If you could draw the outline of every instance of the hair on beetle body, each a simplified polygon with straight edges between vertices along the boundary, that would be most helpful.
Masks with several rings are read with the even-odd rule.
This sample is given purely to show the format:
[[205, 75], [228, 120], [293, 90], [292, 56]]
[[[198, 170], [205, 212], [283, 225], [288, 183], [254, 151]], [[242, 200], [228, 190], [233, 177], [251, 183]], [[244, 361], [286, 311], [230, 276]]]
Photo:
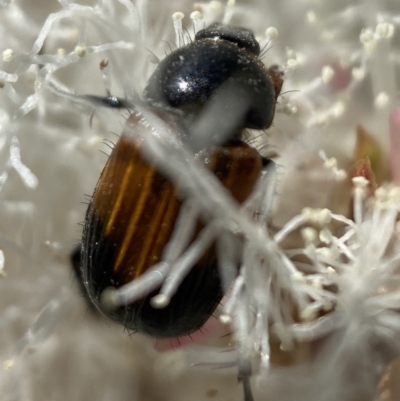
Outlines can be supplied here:
[[[196, 205], [196, 199], [190, 199], [179, 183], [170, 179], [157, 160], [149, 158], [143, 150], [148, 124], [135, 106], [115, 97], [102, 98], [86, 96], [98, 105], [120, 108], [128, 106], [134, 110], [127, 121], [124, 131], [112, 149], [90, 201], [85, 220], [80, 263], [74, 253], [74, 265], [80, 264], [81, 276], [90, 299], [103, 315], [131, 330], [140, 332], [156, 338], [171, 338], [187, 335], [201, 328], [220, 302], [228, 285], [221, 281], [218, 265], [218, 238], [215, 238], [216, 227]], [[272, 124], [276, 101], [281, 91], [283, 74], [276, 67], [266, 68], [259, 58], [260, 47], [250, 30], [213, 24], [206, 28], [198, 31], [193, 41], [173, 51], [160, 62], [151, 76], [144, 91], [144, 107], [166, 124], [178, 142], [193, 151], [195, 161], [211, 172], [238, 203], [242, 204], [249, 198], [264, 169], [272, 161], [261, 156], [258, 151], [241, 140], [245, 128], [265, 130]], [[233, 250], [240, 265], [240, 240], [235, 239], [238, 246]], [[248, 371], [240, 375], [248, 388]], [[246, 401], [252, 400], [251, 394], [246, 394]]]

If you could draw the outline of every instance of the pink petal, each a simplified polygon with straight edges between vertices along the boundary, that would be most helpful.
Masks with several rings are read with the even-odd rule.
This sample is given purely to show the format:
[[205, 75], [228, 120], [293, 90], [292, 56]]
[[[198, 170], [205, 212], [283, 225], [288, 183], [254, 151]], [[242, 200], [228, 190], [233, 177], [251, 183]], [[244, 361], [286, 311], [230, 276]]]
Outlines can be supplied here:
[[201, 329], [195, 332], [190, 335], [177, 338], [173, 339], [163, 340], [156, 340], [155, 349], [160, 352], [163, 352], [182, 347], [195, 343], [200, 344], [208, 344], [212, 346], [219, 346], [221, 342], [223, 336], [231, 332], [231, 328], [229, 326], [222, 324], [216, 317], [211, 317], [204, 325]]
[[351, 81], [351, 75], [350, 70], [342, 67], [338, 62], [333, 61], [328, 64], [332, 68], [334, 72], [334, 76], [329, 84], [330, 89], [335, 93], [346, 89], [350, 83]]

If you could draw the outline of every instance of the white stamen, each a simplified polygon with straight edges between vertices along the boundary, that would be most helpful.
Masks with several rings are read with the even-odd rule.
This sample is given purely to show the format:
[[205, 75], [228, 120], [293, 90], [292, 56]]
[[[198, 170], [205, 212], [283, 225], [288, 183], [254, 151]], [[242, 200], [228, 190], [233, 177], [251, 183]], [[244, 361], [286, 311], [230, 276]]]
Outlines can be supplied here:
[[306, 18], [309, 24], [315, 24], [316, 20], [317, 22], [317, 17], [315, 12], [311, 10], [306, 13]]
[[273, 41], [274, 40], [276, 40], [278, 38], [279, 34], [278, 30], [274, 27], [270, 27], [266, 29], [265, 33], [268, 38]]
[[334, 75], [334, 71], [332, 67], [330, 66], [324, 66], [321, 74], [322, 80], [324, 84], [328, 84], [332, 79]]
[[394, 31], [394, 25], [390, 23], [386, 22], [382, 23], [380, 23], [376, 25], [375, 31], [376, 35], [381, 39], [389, 39], [393, 37]]
[[168, 295], [164, 294], [159, 294], [150, 299], [150, 305], [157, 309], [161, 309], [167, 307], [169, 304], [171, 299]]
[[387, 93], [383, 92], [380, 92], [376, 97], [374, 103], [376, 108], [381, 109], [387, 106], [389, 102], [390, 99]]
[[365, 77], [365, 75], [366, 73], [364, 68], [360, 67], [361, 68], [353, 68], [352, 70], [352, 74], [353, 78], [357, 81], [362, 81]]
[[172, 14], [172, 18], [175, 32], [176, 41], [176, 45], [179, 49], [184, 43], [183, 34], [183, 26], [182, 21], [184, 17], [184, 13], [180, 12], [176, 12]]
[[304, 242], [306, 243], [304, 244], [310, 244], [310, 243], [314, 244], [317, 240], [318, 238], [318, 234], [316, 230], [314, 228], [310, 227], [306, 227], [301, 230], [301, 234]]
[[5, 263], [5, 259], [4, 254], [2, 250], [0, 250], [0, 277], [3, 276], [3, 277], [6, 276], [6, 273], [4, 269]]
[[87, 50], [86, 46], [81, 46], [79, 45], [75, 47], [74, 51], [77, 56], [81, 58], [85, 57], [87, 54]]
[[13, 49], [8, 48], [2, 52], [2, 58], [4, 62], [11, 62], [14, 57], [14, 53]]

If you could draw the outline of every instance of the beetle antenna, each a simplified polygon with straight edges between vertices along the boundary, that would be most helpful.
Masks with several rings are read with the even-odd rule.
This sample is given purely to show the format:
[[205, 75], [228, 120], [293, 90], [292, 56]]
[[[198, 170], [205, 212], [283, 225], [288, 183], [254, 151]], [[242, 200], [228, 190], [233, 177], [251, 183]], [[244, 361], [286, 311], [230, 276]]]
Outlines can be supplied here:
[[242, 381], [244, 393], [244, 401], [254, 401], [254, 399], [252, 393], [250, 381], [250, 378], [251, 372], [250, 375], [245, 375], [247, 376], [243, 377]]
[[188, 38], [189, 38], [191, 44], [192, 42], [193, 44], [193, 40], [187, 28], [185, 27], [187, 26], [183, 26], [183, 30], [184, 29], [186, 33]]
[[265, 57], [269, 50], [270, 50], [274, 47], [272, 46], [271, 46], [267, 48], [266, 46], [268, 46], [268, 42], [267, 45], [262, 48], [264, 49], [260, 52], [259, 57], [261, 59], [263, 59]]
[[149, 49], [147, 47], [146, 50], [150, 52], [154, 57], [157, 62], [158, 65], [160, 62], [159, 56], [158, 58], [155, 53]]
[[[261, 48], [259, 55], [260, 58], [263, 58], [270, 48], [267, 49], [268, 45], [270, 44], [270, 40], [268, 40], [266, 44]], [[264, 52], [265, 50], [265, 54]], [[271, 47], [272, 49], [272, 46]]]
[[[173, 53], [173, 50], [170, 42], [165, 40], [160, 40], [163, 42], [167, 44], [168, 44], [170, 52], [171, 53]], [[164, 54], [168, 55], [167, 53]]]

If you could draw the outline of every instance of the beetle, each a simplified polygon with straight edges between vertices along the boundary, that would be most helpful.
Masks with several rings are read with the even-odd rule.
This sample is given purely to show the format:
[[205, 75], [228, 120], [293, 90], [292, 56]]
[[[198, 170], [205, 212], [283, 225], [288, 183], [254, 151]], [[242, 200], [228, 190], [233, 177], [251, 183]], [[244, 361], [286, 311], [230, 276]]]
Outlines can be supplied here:
[[[152, 291], [134, 302], [115, 308], [107, 308], [101, 296], [108, 287], [119, 288], [139, 278], [162, 258], [163, 251], [170, 240], [183, 203], [178, 187], [163, 172], [156, 162], [145, 158], [142, 153], [140, 137], [133, 141], [126, 128], [114, 147], [100, 177], [86, 212], [81, 251], [74, 254], [73, 264], [80, 274], [91, 302], [108, 318], [133, 330], [158, 338], [171, 338], [189, 334], [201, 328], [224, 296], [218, 270], [218, 262], [214, 244], [199, 260], [186, 276], [167, 306], [156, 310], [150, 302], [159, 290]], [[271, 126], [277, 101], [283, 82], [283, 75], [275, 66], [267, 69], [260, 58], [260, 47], [252, 32], [248, 29], [231, 27], [216, 23], [197, 32], [194, 41], [172, 52], [161, 61], [147, 82], [143, 96], [145, 104], [162, 118], [172, 120], [170, 124], [180, 141], [193, 149], [197, 156], [216, 177], [238, 203], [243, 203], [251, 194], [265, 166], [272, 162], [242, 140], [243, 131], [247, 128], [265, 130]], [[214, 143], [207, 144], [193, 136], [193, 128], [213, 101], [225, 115], [216, 121], [215, 115], [208, 121]], [[111, 107], [127, 107], [126, 101], [114, 97], [100, 98], [88, 96], [90, 100]], [[127, 127], [134, 130], [139, 118], [134, 112], [127, 121]], [[227, 132], [220, 138], [218, 134], [222, 120], [233, 121], [224, 128]], [[234, 99], [244, 99], [239, 113]], [[199, 221], [191, 242], [195, 238], [203, 223]]]

